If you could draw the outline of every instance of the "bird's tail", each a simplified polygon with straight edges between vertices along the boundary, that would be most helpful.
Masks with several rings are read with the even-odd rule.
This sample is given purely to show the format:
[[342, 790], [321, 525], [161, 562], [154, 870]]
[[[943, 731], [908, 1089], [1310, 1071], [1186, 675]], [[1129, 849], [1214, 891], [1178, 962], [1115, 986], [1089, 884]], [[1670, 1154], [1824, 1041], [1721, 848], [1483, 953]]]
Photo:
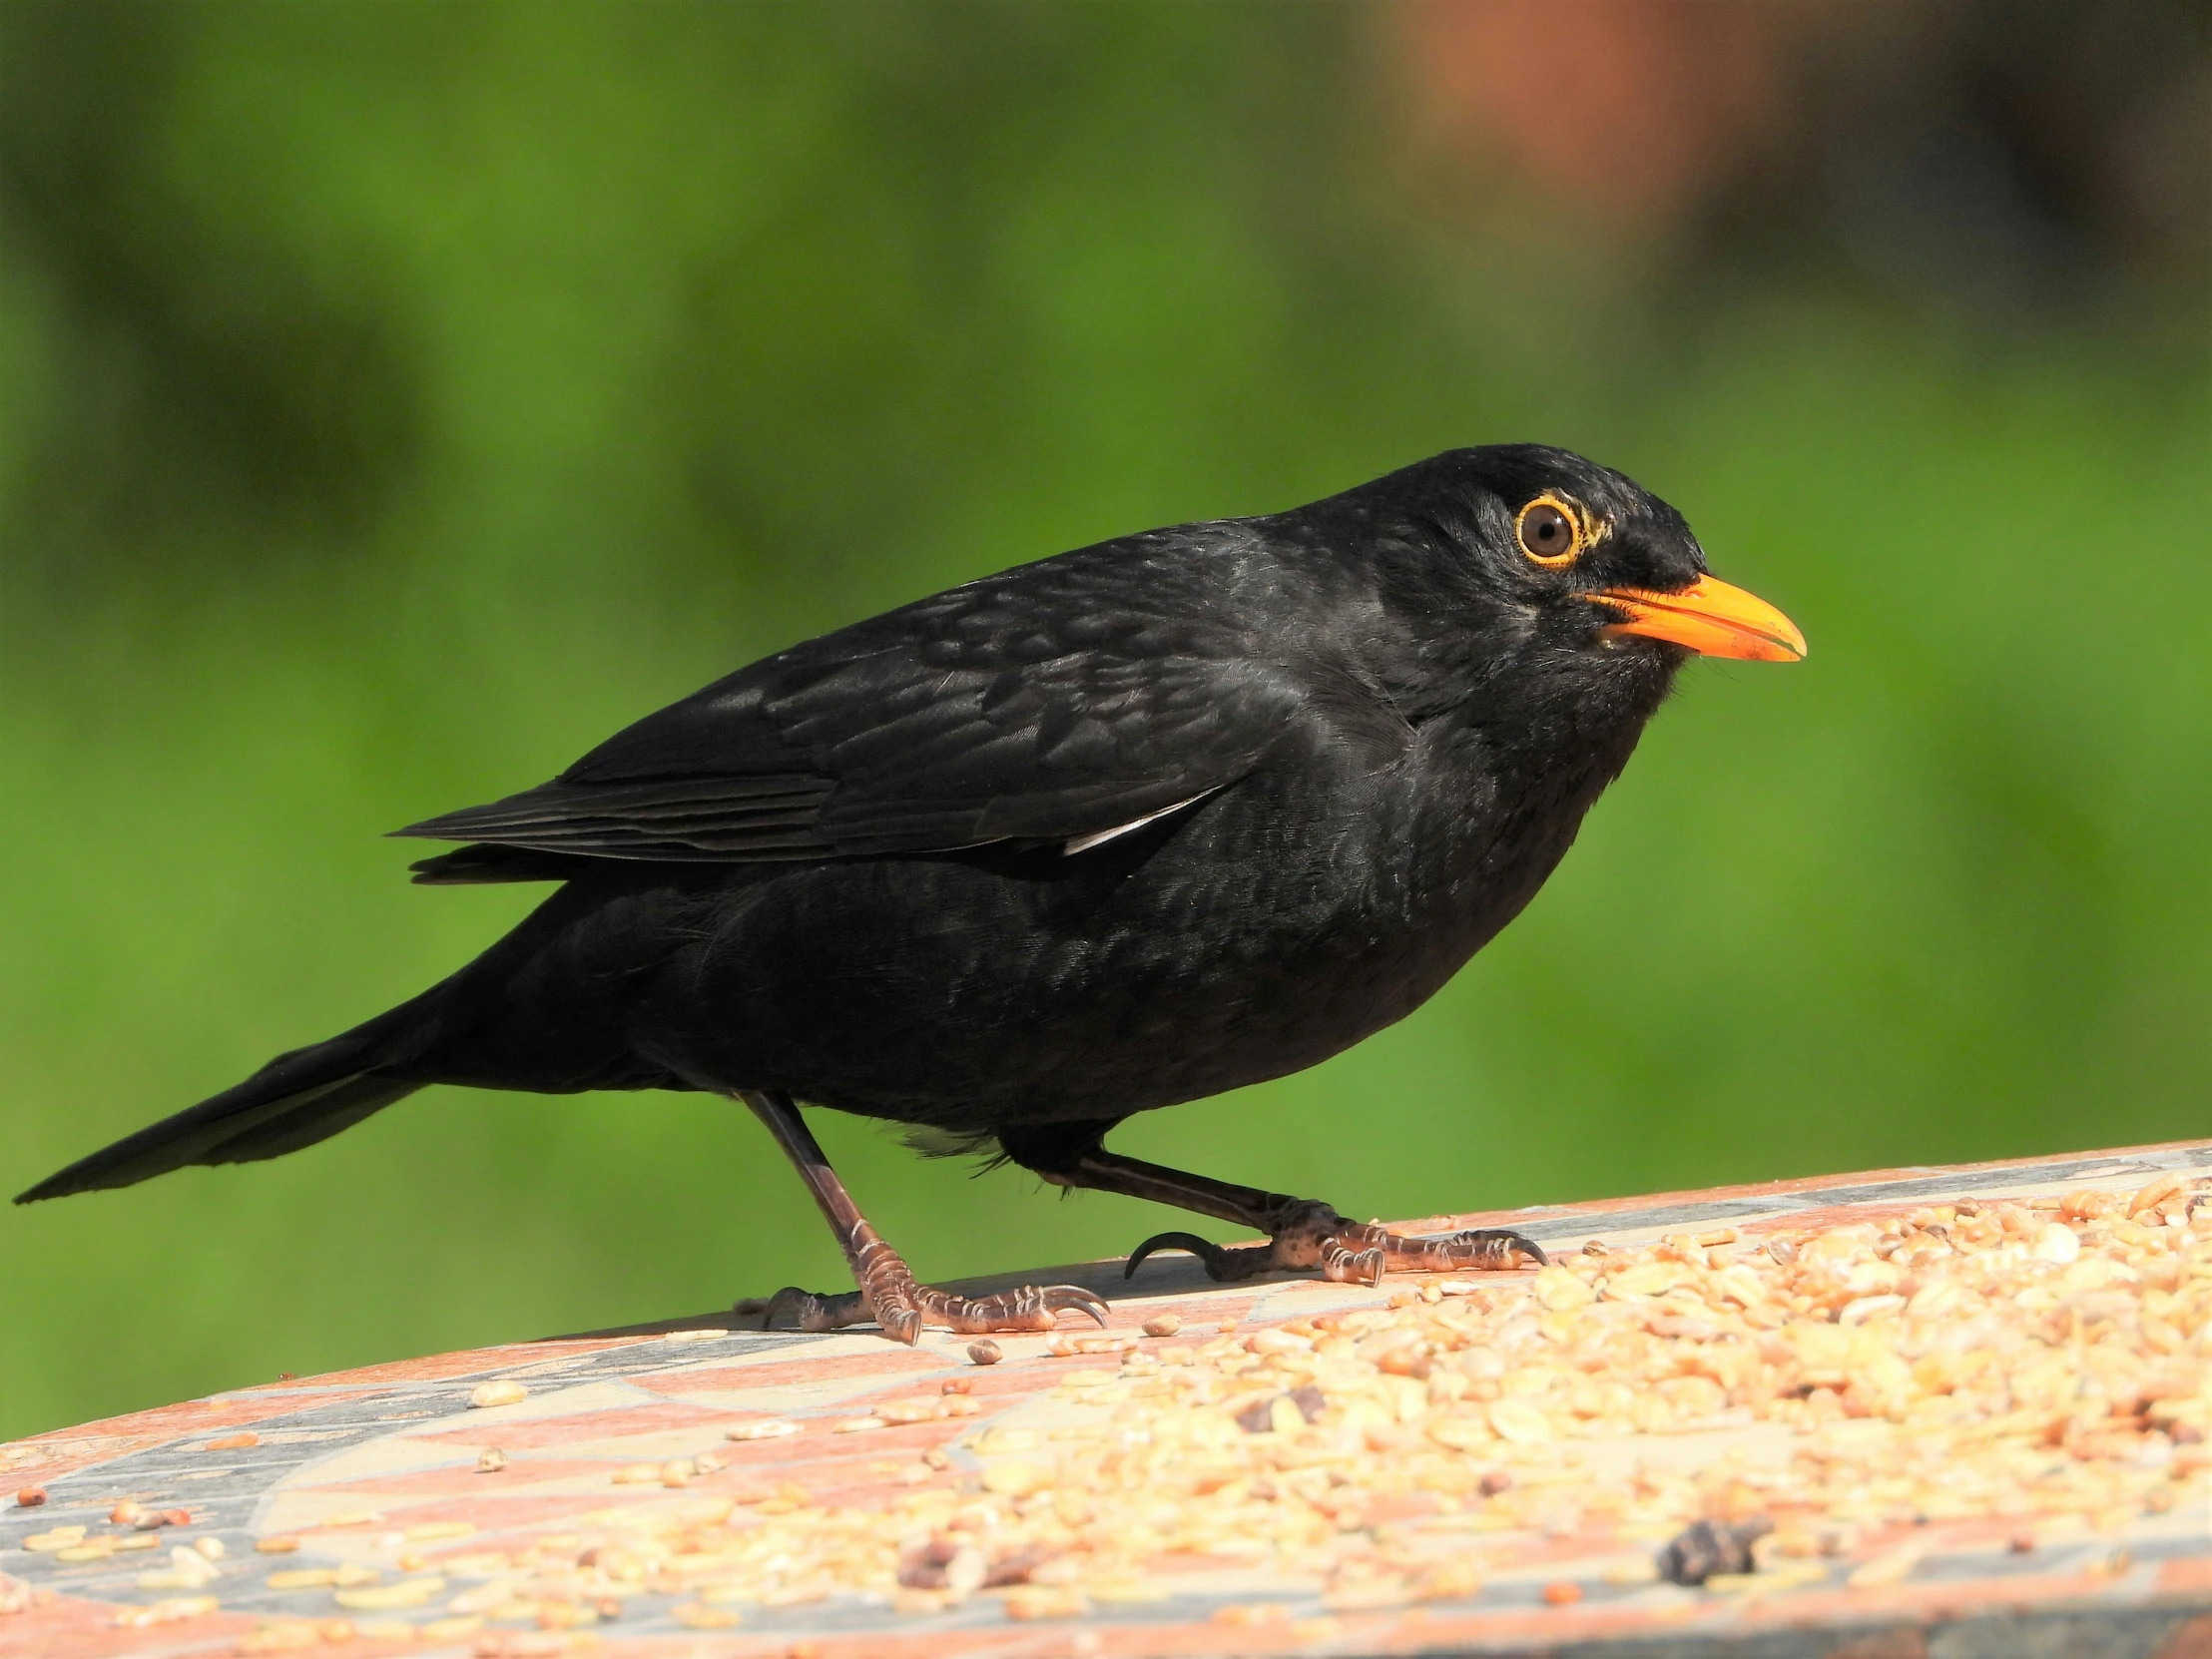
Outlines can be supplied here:
[[19, 1204], [95, 1190], [124, 1187], [190, 1165], [214, 1165], [263, 1160], [286, 1154], [332, 1136], [421, 1087], [429, 1078], [394, 1074], [423, 1052], [438, 1027], [432, 1004], [440, 986], [337, 1037], [278, 1056], [242, 1083], [86, 1157], [18, 1196]]

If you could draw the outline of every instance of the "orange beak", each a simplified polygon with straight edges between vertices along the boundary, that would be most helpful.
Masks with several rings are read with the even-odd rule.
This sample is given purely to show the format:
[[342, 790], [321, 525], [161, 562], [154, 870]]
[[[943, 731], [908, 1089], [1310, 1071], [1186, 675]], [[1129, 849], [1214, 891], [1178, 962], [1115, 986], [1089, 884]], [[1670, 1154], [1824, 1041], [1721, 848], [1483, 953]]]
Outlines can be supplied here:
[[1745, 660], [1795, 662], [1807, 656], [1807, 644], [1801, 631], [1779, 610], [1746, 591], [1705, 575], [1678, 594], [1625, 588], [1594, 592], [1587, 597], [1624, 611], [1628, 619], [1600, 630], [1602, 639], [1633, 635], [1672, 642], [1704, 655]]

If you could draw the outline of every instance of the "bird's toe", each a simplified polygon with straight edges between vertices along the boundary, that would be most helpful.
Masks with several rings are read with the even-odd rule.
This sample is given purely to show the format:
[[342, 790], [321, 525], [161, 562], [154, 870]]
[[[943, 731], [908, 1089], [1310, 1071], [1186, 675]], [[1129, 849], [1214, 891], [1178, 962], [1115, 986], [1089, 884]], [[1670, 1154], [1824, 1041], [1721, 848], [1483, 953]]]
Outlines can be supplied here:
[[790, 1315], [797, 1330], [815, 1334], [831, 1332], [856, 1323], [869, 1316], [857, 1292], [829, 1295], [810, 1292], [795, 1286], [787, 1286], [768, 1299], [749, 1299], [735, 1304], [732, 1312], [740, 1316], [759, 1315], [763, 1332], [775, 1327], [782, 1318]]
[[1024, 1286], [988, 1297], [968, 1298], [924, 1287], [916, 1293], [917, 1318], [965, 1336], [1005, 1332], [1040, 1332], [1055, 1329], [1059, 1312], [1081, 1312], [1102, 1327], [1107, 1324], [1108, 1308], [1099, 1298], [1082, 1287], [1066, 1286]]

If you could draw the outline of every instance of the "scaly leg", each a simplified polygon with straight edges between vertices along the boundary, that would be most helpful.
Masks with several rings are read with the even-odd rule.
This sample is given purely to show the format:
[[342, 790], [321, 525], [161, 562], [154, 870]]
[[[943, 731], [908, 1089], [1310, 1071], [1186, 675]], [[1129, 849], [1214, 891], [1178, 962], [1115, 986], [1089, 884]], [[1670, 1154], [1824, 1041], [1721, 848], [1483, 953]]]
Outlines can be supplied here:
[[770, 1299], [740, 1302], [733, 1312], [761, 1315], [764, 1330], [785, 1311], [796, 1313], [801, 1330], [826, 1333], [874, 1318], [886, 1336], [911, 1346], [927, 1324], [965, 1334], [1052, 1330], [1059, 1310], [1079, 1311], [1105, 1326], [1108, 1309], [1097, 1297], [1079, 1287], [1022, 1287], [985, 1298], [967, 1298], [917, 1284], [906, 1265], [860, 1214], [788, 1095], [777, 1092], [739, 1091], [739, 1097], [757, 1114], [793, 1162], [840, 1244], [858, 1288], [855, 1292], [824, 1296], [789, 1286]]
[[1213, 1180], [1115, 1154], [1095, 1144], [1036, 1172], [1064, 1187], [1113, 1192], [1184, 1208], [1269, 1235], [1269, 1245], [1226, 1249], [1189, 1233], [1163, 1233], [1148, 1240], [1131, 1255], [1126, 1271], [1130, 1276], [1148, 1255], [1165, 1247], [1197, 1254], [1214, 1280], [1240, 1280], [1265, 1271], [1319, 1268], [1326, 1280], [1374, 1285], [1385, 1271], [1500, 1270], [1514, 1268], [1516, 1254], [1540, 1265], [1548, 1259], [1537, 1243], [1508, 1230], [1474, 1230], [1436, 1238], [1407, 1237], [1347, 1219], [1325, 1203]]

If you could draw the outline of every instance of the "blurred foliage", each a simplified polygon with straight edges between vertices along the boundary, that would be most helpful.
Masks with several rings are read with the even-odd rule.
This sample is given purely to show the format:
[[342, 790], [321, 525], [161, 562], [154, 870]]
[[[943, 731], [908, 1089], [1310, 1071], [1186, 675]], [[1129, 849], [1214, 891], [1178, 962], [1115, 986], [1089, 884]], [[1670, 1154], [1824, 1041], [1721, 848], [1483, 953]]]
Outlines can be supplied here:
[[[1414, 1019], [1306, 1076], [1131, 1123], [1116, 1143], [1145, 1155], [1391, 1215], [2203, 1135], [2212, 913], [2212, 668], [2190, 619], [2212, 602], [2202, 205], [2205, 13], [2188, 7], [1463, 7], [37, 5], [0, 8], [0, 1049], [7, 1190], [415, 990], [496, 936], [534, 892], [408, 889], [382, 829], [540, 781], [619, 725], [756, 654], [962, 578], [1128, 529], [1295, 504], [1454, 443], [1544, 438], [1618, 464], [1686, 510], [1722, 573], [1783, 604], [1814, 642], [1803, 668], [1698, 667], [1531, 912]], [[301, 1157], [0, 1215], [0, 1435], [275, 1376], [689, 1311], [842, 1271], [804, 1194], [742, 1111], [696, 1096], [530, 1098], [434, 1090]], [[819, 1127], [881, 1229], [936, 1278], [1118, 1251], [1163, 1223], [1143, 1206], [917, 1160], [870, 1126]], [[1583, 85], [1605, 92], [1585, 128], [1542, 126]], [[1535, 114], [1484, 126], [1504, 85]], [[1746, 111], [1701, 139], [1684, 110]], [[2088, 50], [2115, 29], [2151, 54]]]

